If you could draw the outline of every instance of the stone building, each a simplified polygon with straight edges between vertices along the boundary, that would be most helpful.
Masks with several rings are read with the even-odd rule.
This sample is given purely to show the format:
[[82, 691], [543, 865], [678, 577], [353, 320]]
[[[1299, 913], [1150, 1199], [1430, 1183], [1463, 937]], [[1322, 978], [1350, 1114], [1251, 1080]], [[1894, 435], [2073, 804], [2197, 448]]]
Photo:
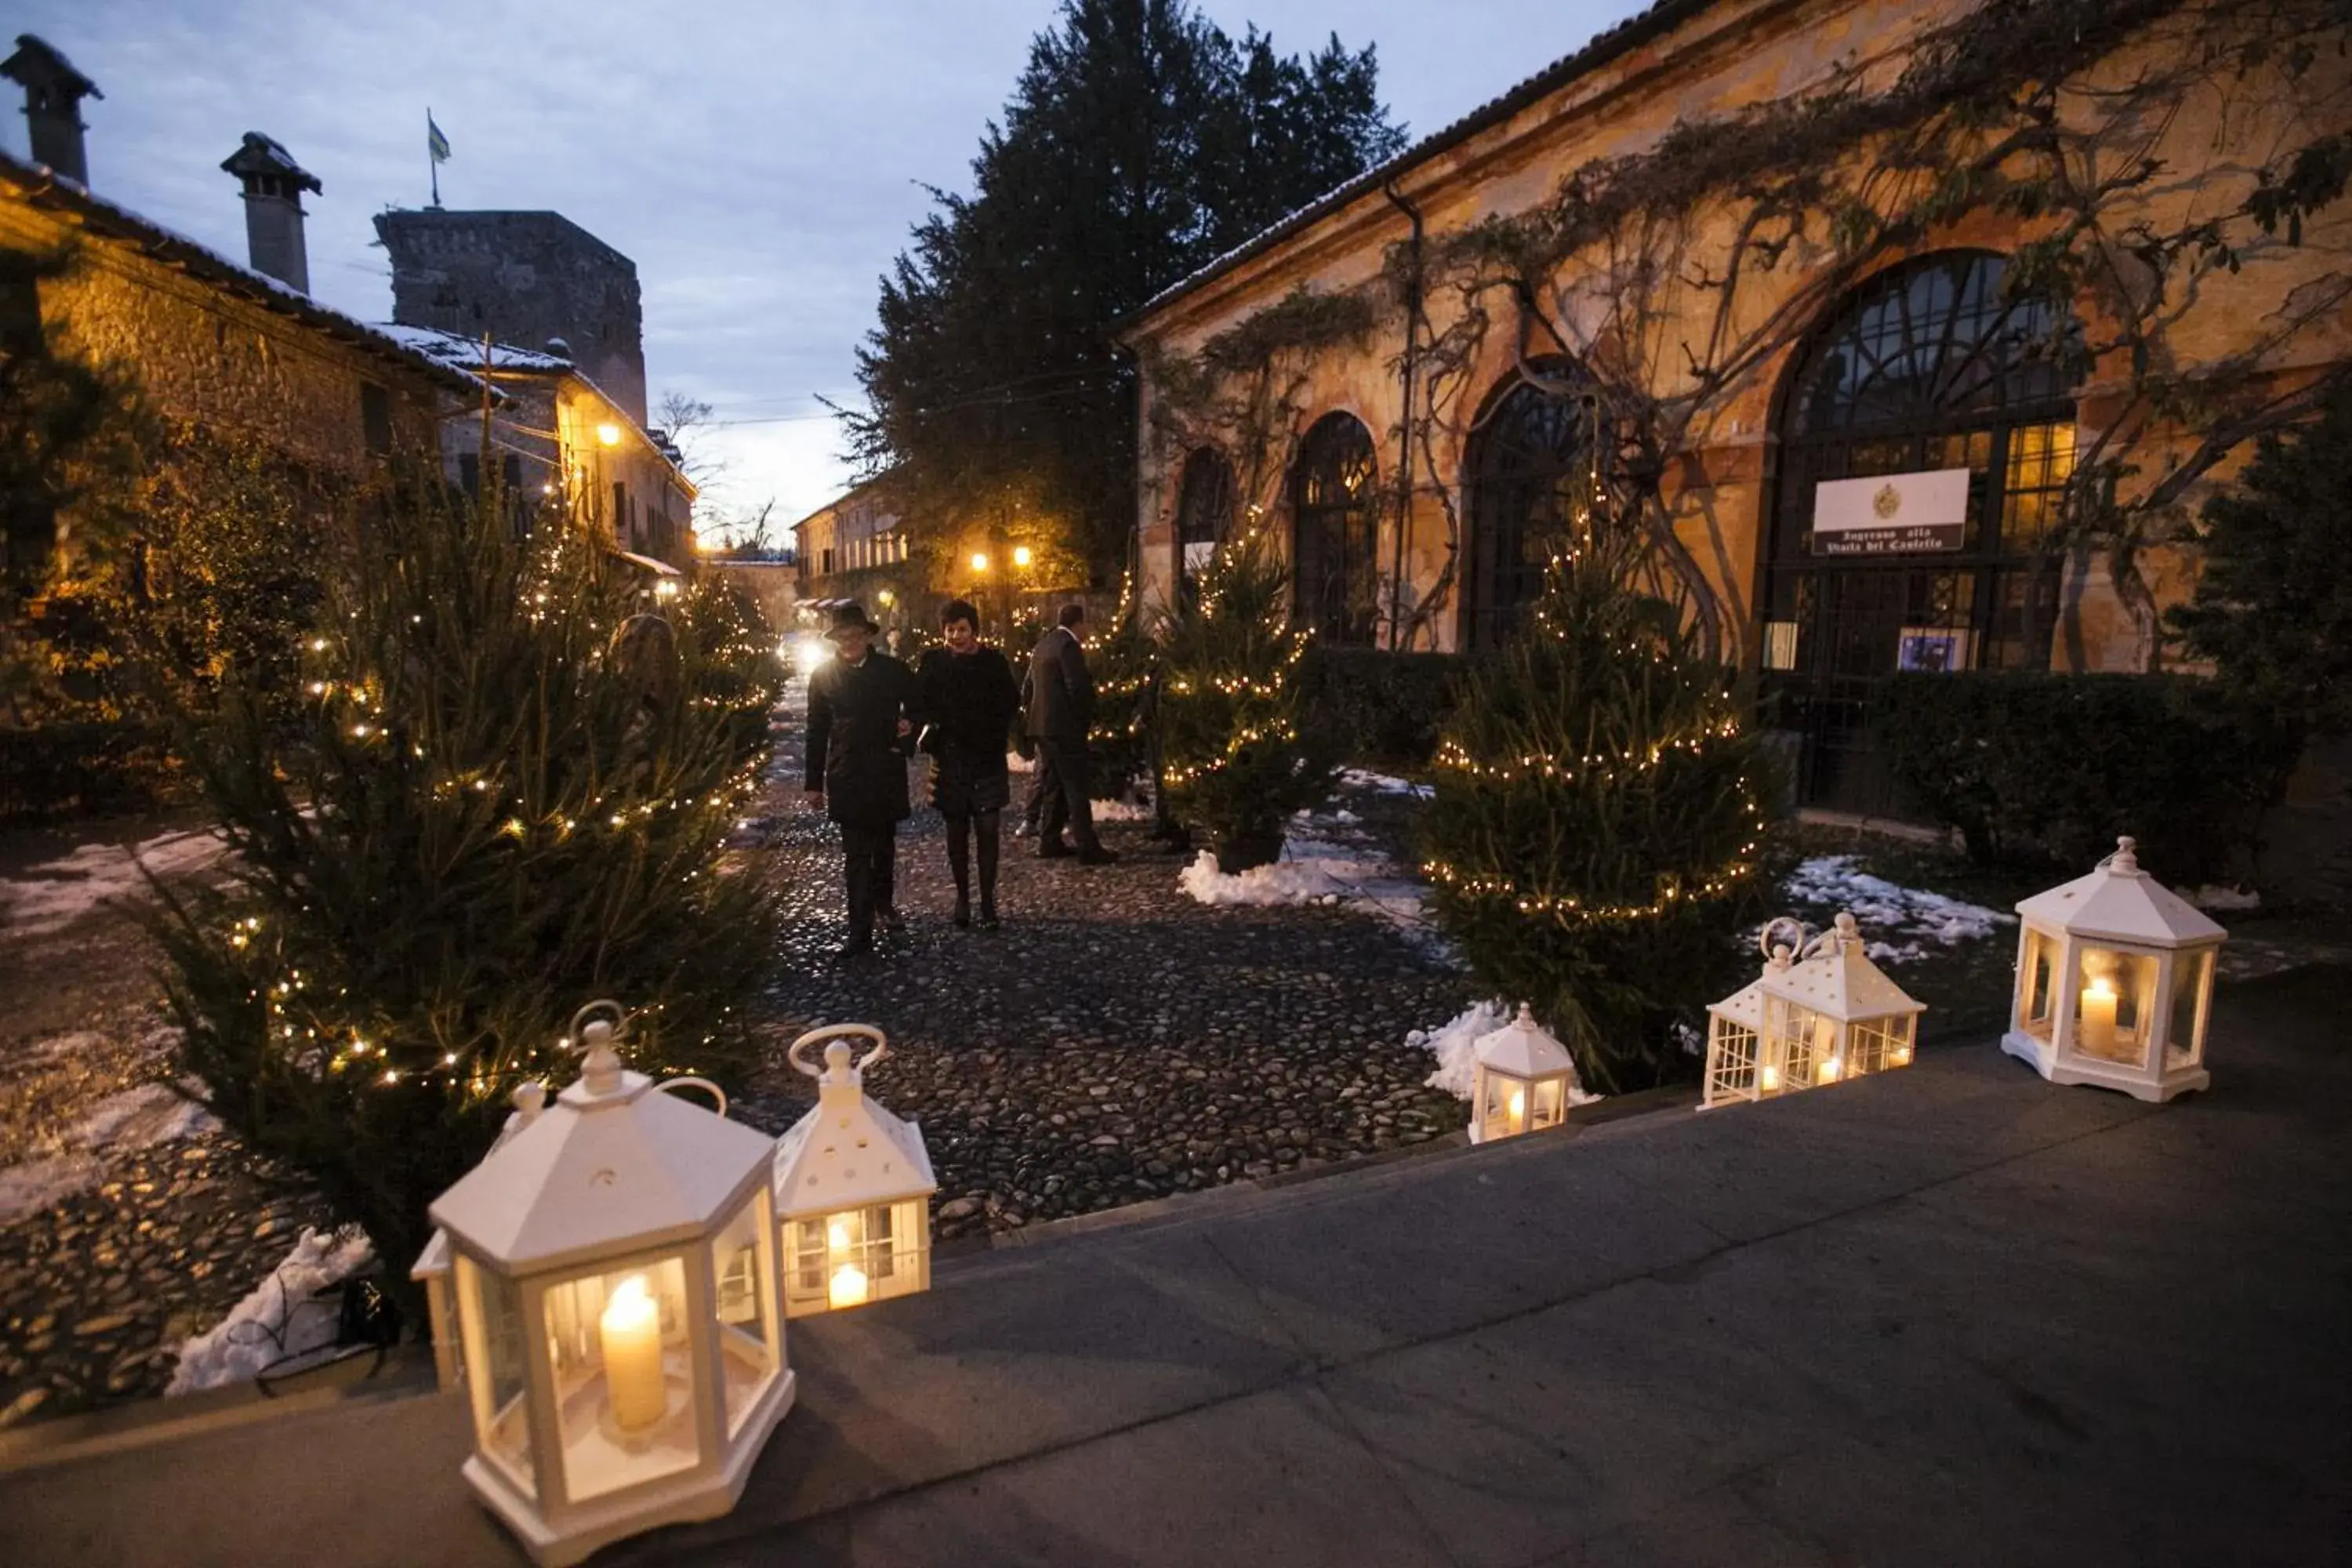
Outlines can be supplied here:
[[[488, 428], [493, 458], [520, 530], [542, 508], [582, 519], [609, 537], [615, 550], [667, 566], [683, 567], [696, 550], [691, 518], [698, 489], [684, 473], [677, 450], [657, 431], [651, 431], [565, 357], [490, 342], [476, 337], [395, 324], [383, 328], [386, 334], [446, 366], [469, 373], [497, 389]], [[483, 411], [478, 403], [446, 416], [439, 437], [446, 471], [471, 495], [484, 483]]]
[[897, 629], [910, 610], [906, 599], [921, 576], [909, 563], [909, 540], [898, 514], [884, 497], [877, 480], [855, 487], [793, 525], [799, 603], [822, 610], [835, 601], [856, 599], [887, 629]]
[[521, 211], [452, 211], [436, 208], [386, 211], [373, 220], [393, 266], [395, 323], [448, 332], [478, 342], [486, 332], [499, 342], [562, 357], [641, 427], [648, 417], [639, 282], [634, 262], [559, 213]]
[[[369, 479], [385, 456], [431, 448], [446, 411], [479, 400], [480, 384], [461, 371], [378, 329], [311, 300], [301, 282], [300, 193], [320, 188], [274, 141], [251, 133], [223, 166], [237, 174], [247, 201], [255, 266], [242, 265], [95, 194], [60, 165], [87, 168], [79, 121], [71, 96], [60, 100], [58, 79], [79, 80], [77, 72], [33, 69], [44, 85], [28, 89], [28, 111], [47, 120], [46, 139], [36, 142], [58, 163], [29, 163], [0, 153], [0, 247], [38, 257], [64, 252], [71, 259], [61, 276], [17, 284], [26, 298], [0, 300], [0, 316], [134, 373], [149, 407], [175, 430], [252, 443], [309, 478], [314, 490], [352, 486]], [[31, 37], [1, 69], [26, 80], [28, 60], [37, 67], [63, 57]], [[30, 556], [45, 542], [26, 537], [11, 547]]]
[[[1299, 616], [1328, 643], [1474, 651], [1510, 637], [1553, 549], [1595, 515], [1645, 521], [1656, 552], [1795, 749], [1803, 805], [1884, 811], [1889, 786], [1867, 740], [1872, 695], [1897, 668], [2146, 669], [2158, 660], [2159, 613], [2194, 581], [2179, 527], [2264, 427], [2294, 416], [2352, 359], [2352, 226], [2338, 205], [2268, 234], [2245, 211], [2265, 164], [2352, 126], [2341, 23], [2320, 0], [2252, 9], [2126, 0], [1664, 0], [1162, 293], [1123, 327], [1143, 373], [1137, 548], [1147, 595], [1163, 602], [1234, 528], [1265, 528], [1290, 555]], [[1928, 93], [1977, 90], [2052, 76], [2050, 132], [1990, 152]], [[2116, 237], [2060, 289], [2013, 287], [2073, 232]], [[2066, 149], [2075, 178], [2027, 188], [2027, 146]], [[2135, 531], [2062, 529], [2104, 494]], [[2257, 27], [2301, 28], [2312, 49], [2250, 49]], [[2199, 250], [2195, 225], [2210, 216], [2232, 254]], [[2097, 204], [2089, 231], [2069, 231], [2066, 201]], [[2142, 243], [2186, 236], [2177, 254]]]

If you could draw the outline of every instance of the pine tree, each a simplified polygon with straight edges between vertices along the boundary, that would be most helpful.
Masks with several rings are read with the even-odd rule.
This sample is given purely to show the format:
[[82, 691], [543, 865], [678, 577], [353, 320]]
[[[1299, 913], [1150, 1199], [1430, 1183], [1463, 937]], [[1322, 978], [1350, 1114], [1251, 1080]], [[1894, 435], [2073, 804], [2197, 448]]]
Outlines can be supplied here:
[[226, 888], [170, 894], [159, 921], [171, 1008], [184, 1032], [177, 1066], [204, 1080], [207, 1105], [254, 1147], [302, 1171], [371, 1236], [398, 1280], [426, 1237], [425, 1205], [483, 1152], [518, 1081], [571, 1076], [558, 1036], [583, 1001], [611, 995], [637, 1012], [633, 1066], [734, 1080], [754, 1055], [742, 1003], [772, 952], [770, 903], [756, 877], [722, 860], [722, 844], [761, 760], [745, 723], [773, 694], [772, 639], [749, 633], [722, 590], [702, 585], [662, 608], [580, 527], [553, 526], [516, 543], [496, 486], [473, 504], [432, 479], [405, 483], [330, 578], [330, 611], [303, 643], [307, 702], [290, 723], [250, 687], [230, 683], [215, 720], [185, 741], [233, 852]]
[[2235, 488], [2209, 500], [2201, 516], [2202, 573], [2191, 602], [2170, 612], [2170, 626], [2193, 655], [2211, 661], [2222, 684], [2240, 704], [2287, 738], [2282, 750], [2290, 767], [2305, 734], [2352, 733], [2352, 577], [2345, 564], [2352, 551], [2352, 390], [2343, 390], [2329, 402], [2319, 419], [2288, 437], [2264, 437]]
[[1205, 830], [1222, 871], [1233, 873], [1278, 858], [1285, 823], [1291, 814], [1325, 799], [1334, 774], [1333, 760], [1300, 723], [1297, 669], [1310, 639], [1290, 624], [1291, 575], [1261, 531], [1254, 528], [1223, 548], [1204, 574], [1198, 600], [1172, 620], [1161, 651], [1160, 730], [1170, 801], [1187, 824]]
[[1441, 733], [1435, 794], [1423, 819], [1424, 862], [1439, 924], [1464, 953], [1480, 983], [1508, 1001], [1527, 1001], [1573, 1052], [1583, 1083], [1618, 1093], [1669, 1077], [1680, 1058], [1667, 1038], [1674, 1023], [1697, 1024], [1699, 1007], [1728, 986], [1738, 963], [1735, 936], [1760, 893], [1767, 822], [1760, 752], [1743, 725], [1727, 671], [1705, 657], [1680, 606], [1638, 591], [1642, 550], [1628, 531], [1586, 521], [1576, 538], [1555, 542], [1542, 594], [1520, 638], [1465, 678]]
[[1066, 0], [1055, 25], [1038, 37], [1000, 125], [990, 126], [973, 164], [971, 195], [942, 194], [881, 286], [877, 325], [859, 358], [867, 410], [847, 417], [855, 447], [870, 471], [889, 470], [898, 504], [918, 537], [975, 530], [968, 544], [929, 552], [940, 588], [959, 587], [955, 566], [1013, 511], [1051, 526], [1053, 540], [1026, 535], [1041, 553], [1107, 573], [1132, 528], [1137, 381], [1110, 329], [1118, 319], [1234, 244], [1398, 149], [1403, 137], [1378, 102], [1374, 55], [1330, 45], [1308, 60], [1279, 57], [1254, 29], [1241, 48], [1182, 0]]

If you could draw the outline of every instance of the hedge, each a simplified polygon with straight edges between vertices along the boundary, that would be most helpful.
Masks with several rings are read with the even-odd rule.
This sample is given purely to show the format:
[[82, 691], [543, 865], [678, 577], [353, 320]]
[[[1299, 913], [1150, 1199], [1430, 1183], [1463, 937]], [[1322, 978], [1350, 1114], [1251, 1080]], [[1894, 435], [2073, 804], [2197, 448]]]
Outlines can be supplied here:
[[1435, 752], [1440, 724], [1452, 701], [1454, 679], [1466, 662], [1459, 656], [1427, 652], [1400, 653], [1318, 645], [1301, 661], [1301, 710], [1332, 750], [1351, 760], [1410, 766], [1426, 765]]
[[2147, 844], [2150, 862], [2170, 881], [2205, 881], [2237, 870], [2254, 849], [2260, 818], [2288, 763], [2279, 739], [2231, 706], [2227, 692], [2210, 681], [2186, 676], [2093, 675], [1979, 671], [1894, 676], [1874, 712], [1874, 733], [1906, 804], [1962, 835], [1972, 859], [2055, 862], [2086, 868], [2126, 833]]

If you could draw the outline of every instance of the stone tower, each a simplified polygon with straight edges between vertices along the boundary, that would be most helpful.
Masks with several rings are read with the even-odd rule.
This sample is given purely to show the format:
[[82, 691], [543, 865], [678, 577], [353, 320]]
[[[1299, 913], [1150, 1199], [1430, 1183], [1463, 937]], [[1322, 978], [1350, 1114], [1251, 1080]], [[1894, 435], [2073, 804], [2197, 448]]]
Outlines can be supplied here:
[[647, 419], [639, 283], [633, 261], [553, 211], [392, 210], [375, 216], [376, 230], [393, 262], [394, 321], [479, 338], [485, 331], [501, 342], [540, 351], [561, 338], [565, 357], [642, 426]]

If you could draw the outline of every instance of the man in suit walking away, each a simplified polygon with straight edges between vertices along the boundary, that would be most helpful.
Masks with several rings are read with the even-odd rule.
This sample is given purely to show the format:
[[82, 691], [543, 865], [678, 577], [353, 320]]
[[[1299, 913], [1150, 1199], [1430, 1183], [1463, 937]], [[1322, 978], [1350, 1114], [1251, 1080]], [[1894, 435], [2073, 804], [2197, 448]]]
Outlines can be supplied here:
[[1067, 821], [1082, 864], [1097, 865], [1115, 862], [1118, 856], [1101, 846], [1092, 820], [1090, 800], [1091, 781], [1087, 735], [1096, 698], [1081, 640], [1085, 614], [1083, 605], [1073, 602], [1061, 607], [1056, 625], [1042, 637], [1032, 653], [1024, 692], [1025, 732], [1035, 742], [1045, 802], [1039, 832], [1039, 858], [1062, 858], [1072, 852], [1062, 837]]
[[880, 628], [854, 603], [836, 607], [827, 637], [835, 646], [835, 656], [810, 678], [804, 785], [810, 808], [823, 807], [841, 829], [850, 928], [845, 957], [871, 952], [876, 920], [895, 931], [904, 924], [895, 906], [895, 836], [897, 824], [911, 815], [907, 766], [918, 703], [915, 677], [902, 662], [872, 647]]

